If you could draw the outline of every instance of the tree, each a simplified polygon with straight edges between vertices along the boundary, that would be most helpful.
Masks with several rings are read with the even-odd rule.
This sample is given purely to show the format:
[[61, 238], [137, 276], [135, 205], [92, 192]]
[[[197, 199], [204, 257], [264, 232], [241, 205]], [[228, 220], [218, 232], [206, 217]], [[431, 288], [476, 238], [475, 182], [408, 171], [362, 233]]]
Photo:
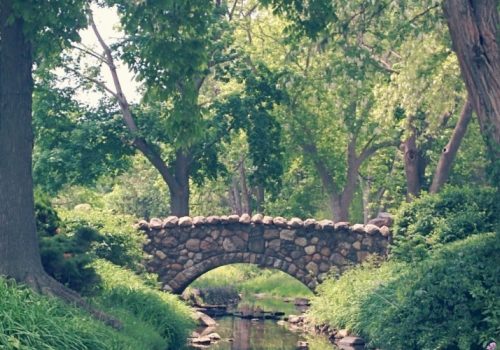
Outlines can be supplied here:
[[[498, 1], [492, 0], [475, 0], [471, 1], [459, 0], [445, 0], [443, 4], [444, 12], [448, 25], [453, 46], [458, 58], [463, 78], [479, 121], [482, 133], [488, 147], [493, 165], [498, 167], [498, 162], [500, 158], [500, 47], [498, 41], [500, 33], [500, 25], [498, 5]], [[500, 171], [496, 169], [497, 181], [500, 176]]]
[[69, 42], [78, 38], [76, 32], [86, 22], [82, 12], [83, 2], [57, 0], [41, 2], [34, 1], [27, 3], [22, 1], [6, 0], [0, 3], [0, 186], [0, 275], [11, 277], [28, 285], [39, 292], [54, 295], [75, 303], [91, 311], [98, 317], [106, 317], [88, 305], [75, 293], [57, 282], [45, 273], [41, 264], [36, 229], [33, 193], [32, 162], [33, 133], [31, 123], [33, 82], [32, 71], [34, 60], [53, 55]]
[[[234, 50], [229, 50], [231, 35], [228, 25], [231, 15], [224, 3], [216, 2], [196, 1], [182, 4], [109, 1], [110, 5], [117, 5], [125, 35], [124, 41], [116, 45], [110, 45], [104, 41], [90, 14], [90, 23], [103, 53], [95, 52], [90, 48], [77, 46], [78, 50], [97, 59], [99, 65], [106, 65], [113, 78], [113, 87], [108, 86], [94, 76], [95, 70], [86, 75], [74, 67], [69, 70], [96, 84], [99, 88], [111, 94], [119, 106], [123, 121], [128, 131], [128, 136], [124, 141], [144, 155], [161, 175], [170, 192], [170, 210], [172, 214], [180, 216], [189, 214], [190, 181], [201, 182], [205, 179], [215, 177], [220, 166], [217, 156], [217, 147], [220, 136], [220, 131], [207, 112], [211, 96], [204, 91], [207, 81], [213, 80], [213, 72], [216, 66], [231, 61], [235, 56]], [[126, 62], [143, 84], [145, 93], [139, 106], [130, 105], [122, 89], [115, 62], [118, 56]]]

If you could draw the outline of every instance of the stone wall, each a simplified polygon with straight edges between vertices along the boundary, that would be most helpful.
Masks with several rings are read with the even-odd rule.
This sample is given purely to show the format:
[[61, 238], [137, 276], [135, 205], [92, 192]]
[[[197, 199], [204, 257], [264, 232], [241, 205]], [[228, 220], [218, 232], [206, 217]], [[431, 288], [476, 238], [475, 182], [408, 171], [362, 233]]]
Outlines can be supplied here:
[[165, 290], [181, 293], [190, 283], [203, 274], [217, 267], [234, 263], [249, 263], [281, 270], [296, 278], [312, 289], [327, 277], [327, 273], [342, 273], [351, 265], [364, 261], [370, 254], [386, 255], [390, 236], [389, 229], [384, 226], [380, 228], [374, 225], [351, 225], [345, 222], [334, 223], [328, 220], [317, 221], [313, 219], [302, 220], [298, 218], [287, 220], [281, 217], [269, 217], [258, 214], [252, 217], [247, 214], [241, 216], [179, 217], [171, 216], [163, 220], [155, 218], [149, 222], [141, 221], [138, 228], [145, 231], [148, 237], [144, 249], [151, 257], [147, 263], [147, 270], [158, 274]]

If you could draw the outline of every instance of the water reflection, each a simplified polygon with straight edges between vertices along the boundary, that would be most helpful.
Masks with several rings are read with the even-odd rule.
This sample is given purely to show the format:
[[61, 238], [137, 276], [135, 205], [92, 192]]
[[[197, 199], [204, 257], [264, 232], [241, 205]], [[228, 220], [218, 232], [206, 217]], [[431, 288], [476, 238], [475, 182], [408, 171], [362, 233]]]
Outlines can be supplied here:
[[219, 350], [287, 350], [296, 349], [297, 341], [302, 338], [297, 334], [290, 332], [284, 327], [278, 325], [274, 322], [269, 320], [256, 322], [252, 320], [229, 317], [218, 320], [219, 325], [216, 329], [223, 339], [222, 341], [210, 347], [210, 349]]
[[222, 338], [222, 340], [210, 346], [209, 350], [297, 350], [297, 341], [302, 340], [308, 341], [310, 350], [318, 350], [335, 349], [324, 337], [314, 337], [292, 332], [285, 327], [279, 325], [272, 320], [256, 321], [231, 317], [225, 317], [217, 320], [219, 324], [217, 328], [217, 332]]

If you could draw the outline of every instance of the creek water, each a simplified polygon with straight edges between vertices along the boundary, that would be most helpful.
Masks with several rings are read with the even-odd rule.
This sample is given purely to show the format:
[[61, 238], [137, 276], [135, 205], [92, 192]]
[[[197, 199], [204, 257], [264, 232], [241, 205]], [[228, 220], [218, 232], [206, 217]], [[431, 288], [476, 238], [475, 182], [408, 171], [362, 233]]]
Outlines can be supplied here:
[[[296, 350], [299, 341], [307, 341], [310, 350], [317, 350], [338, 349], [324, 337], [317, 335], [311, 335], [300, 332], [291, 331], [288, 327], [279, 324], [273, 320], [261, 320], [257, 321], [230, 316], [226, 316], [216, 319], [218, 325], [215, 331], [220, 335], [222, 339], [206, 348], [210, 350]], [[247, 295], [238, 306], [238, 308], [258, 307], [263, 310], [275, 312], [280, 311], [284, 312], [288, 315], [293, 314], [300, 314], [301, 310], [298, 310], [293, 303], [287, 303], [282, 300], [274, 298], [269, 298], [257, 299]]]

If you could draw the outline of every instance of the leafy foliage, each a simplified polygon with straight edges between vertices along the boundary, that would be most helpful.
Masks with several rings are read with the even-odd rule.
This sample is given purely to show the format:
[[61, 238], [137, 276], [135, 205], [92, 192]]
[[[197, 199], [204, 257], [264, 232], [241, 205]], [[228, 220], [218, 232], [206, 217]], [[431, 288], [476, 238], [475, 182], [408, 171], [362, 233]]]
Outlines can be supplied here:
[[313, 302], [311, 314], [318, 322], [326, 322], [336, 327], [346, 327], [369, 339], [374, 346], [390, 349], [481, 349], [491, 341], [499, 339], [500, 291], [500, 261], [497, 252], [500, 247], [500, 240], [498, 234], [491, 233], [477, 235], [450, 244], [435, 251], [426, 259], [414, 264], [391, 262], [385, 263], [379, 268], [373, 266], [358, 267], [343, 275], [338, 281], [330, 280], [320, 286], [319, 295]]
[[49, 196], [37, 188], [34, 193], [35, 199], [35, 214], [37, 227], [37, 231], [40, 236], [52, 236], [56, 235], [61, 224], [61, 220], [57, 212], [53, 207], [51, 202]]
[[112, 215], [104, 211], [83, 210], [61, 211], [63, 220], [59, 219], [58, 213], [53, 209], [47, 196], [38, 191], [36, 198], [37, 225], [42, 263], [45, 270], [58, 281], [81, 293], [95, 293], [99, 288], [100, 281], [94, 270], [89, 264], [98, 257], [107, 259], [115, 264], [133, 269], [140, 272], [144, 269], [140, 263], [143, 257], [142, 246], [142, 237], [131, 227], [132, 217]]
[[104, 210], [84, 210], [62, 211], [61, 214], [65, 223], [65, 235], [74, 236], [82, 232], [88, 237], [93, 237], [93, 242], [90, 247], [90, 251], [98, 258], [105, 259], [119, 266], [123, 266], [136, 271], [142, 271], [142, 265], [139, 265], [143, 258], [142, 244], [144, 239], [132, 226], [134, 219], [130, 216], [113, 214]]
[[226, 124], [226, 129], [234, 132], [243, 130], [246, 136], [250, 158], [255, 169], [250, 176], [250, 180], [253, 185], [261, 185], [275, 196], [281, 187], [281, 177], [283, 173], [283, 149], [281, 143], [281, 125], [272, 113], [273, 107], [281, 102], [284, 98], [283, 93], [278, 87], [278, 76], [271, 72], [266, 66], [259, 64], [258, 75], [250, 69], [241, 69], [237, 71], [236, 80], [244, 85], [242, 91], [230, 94], [224, 100], [216, 102], [213, 107], [216, 114], [216, 120], [222, 125]]
[[391, 250], [391, 254], [394, 258], [407, 261], [424, 258], [428, 255], [429, 251], [447, 243], [465, 238], [470, 235], [486, 232], [491, 232], [498, 228], [499, 222], [498, 213], [500, 209], [496, 190], [488, 188], [466, 188], [447, 187], [441, 192], [434, 195], [426, 194], [410, 203], [403, 204], [395, 219], [394, 231], [394, 241]]
[[72, 42], [79, 41], [78, 31], [86, 26], [87, 22], [85, 14], [83, 10], [86, 2], [81, 0], [37, 0], [28, 2], [21, 0], [14, 0], [12, 5], [13, 11], [13, 18], [18, 17], [23, 19], [25, 35], [34, 43], [34, 48], [35, 60], [38, 64], [51, 65], [57, 62], [58, 54], [65, 48], [69, 47]]
[[132, 153], [131, 149], [123, 145], [122, 141], [125, 137], [125, 132], [121, 120], [109, 106], [102, 105], [95, 109], [86, 108], [74, 100], [74, 90], [67, 88], [61, 89], [55, 88], [42, 81], [36, 88], [33, 101], [33, 121], [36, 137], [33, 170], [36, 184], [45, 190], [54, 193], [58, 191], [65, 185], [73, 185], [78, 184], [87, 185], [94, 184], [98, 178], [104, 175], [118, 174], [129, 167], [128, 155]]

